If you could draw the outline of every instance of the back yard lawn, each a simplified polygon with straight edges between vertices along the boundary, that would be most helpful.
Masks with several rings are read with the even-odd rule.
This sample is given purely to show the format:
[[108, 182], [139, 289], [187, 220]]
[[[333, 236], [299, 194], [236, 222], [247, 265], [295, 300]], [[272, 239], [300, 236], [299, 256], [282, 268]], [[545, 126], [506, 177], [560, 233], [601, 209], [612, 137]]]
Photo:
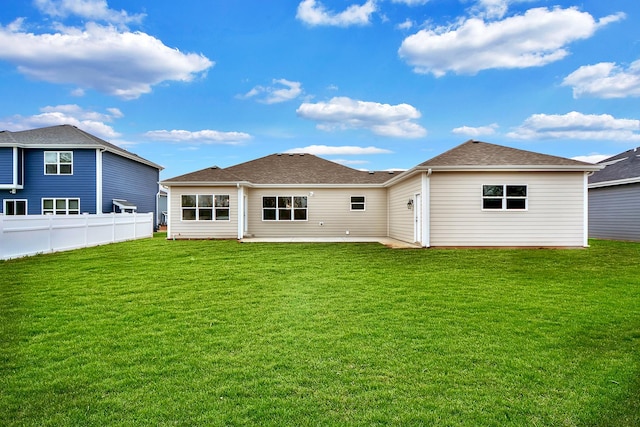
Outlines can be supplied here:
[[162, 237], [68, 252], [0, 262], [0, 426], [209, 425], [289, 425], [634, 426], [640, 425], [640, 244], [594, 241], [587, 250], [392, 250], [376, 244], [241, 244], [234, 241], [166, 241]]

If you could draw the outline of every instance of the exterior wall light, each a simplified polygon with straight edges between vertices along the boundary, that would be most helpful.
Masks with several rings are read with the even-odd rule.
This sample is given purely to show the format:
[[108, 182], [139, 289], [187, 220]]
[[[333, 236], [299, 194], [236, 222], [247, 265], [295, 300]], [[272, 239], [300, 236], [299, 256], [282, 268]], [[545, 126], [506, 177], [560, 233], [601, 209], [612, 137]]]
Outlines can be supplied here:
[[409, 201], [407, 203], [407, 209], [411, 210], [413, 207], [413, 203], [414, 203], [413, 199], [409, 199]]

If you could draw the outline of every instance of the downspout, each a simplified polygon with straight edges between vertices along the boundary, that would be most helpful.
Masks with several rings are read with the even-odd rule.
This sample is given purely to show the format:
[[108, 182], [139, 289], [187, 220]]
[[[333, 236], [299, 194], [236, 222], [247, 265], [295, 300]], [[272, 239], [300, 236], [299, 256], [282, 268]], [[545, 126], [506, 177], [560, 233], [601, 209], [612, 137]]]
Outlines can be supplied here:
[[237, 239], [242, 240], [244, 236], [244, 187], [237, 183], [238, 194], [237, 195]]
[[423, 172], [422, 179], [422, 195], [423, 193], [422, 201], [422, 205], [421, 209], [423, 218], [422, 219], [422, 247], [430, 247], [430, 181], [430, 177], [432, 173], [432, 169], [430, 167], [425, 175]]
[[589, 235], [589, 219], [588, 188], [588, 177], [594, 174], [594, 171], [584, 173], [583, 184], [583, 243], [583, 247], [589, 247], [588, 239]]
[[106, 150], [98, 148], [96, 151], [96, 197], [95, 214], [103, 214], [103, 205], [102, 201], [103, 193], [103, 170], [102, 153]]
[[17, 190], [19, 179], [19, 173], [18, 162], [19, 158], [18, 153], [18, 147], [16, 146], [17, 147], [13, 147], [13, 188]]

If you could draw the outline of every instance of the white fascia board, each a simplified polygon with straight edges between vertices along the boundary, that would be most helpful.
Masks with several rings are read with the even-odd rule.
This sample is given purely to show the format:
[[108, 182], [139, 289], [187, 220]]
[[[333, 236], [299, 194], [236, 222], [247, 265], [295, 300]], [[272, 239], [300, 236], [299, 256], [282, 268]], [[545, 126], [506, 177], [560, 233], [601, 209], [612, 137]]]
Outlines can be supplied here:
[[160, 181], [159, 184], [167, 188], [176, 187], [235, 187], [240, 186], [251, 187], [252, 184], [245, 182], [231, 181], [227, 182], [195, 181], [180, 181], [174, 182]]
[[597, 188], [629, 184], [640, 183], [640, 177], [632, 177], [634, 178], [629, 178], [617, 180], [598, 182], [589, 184], [587, 188]]

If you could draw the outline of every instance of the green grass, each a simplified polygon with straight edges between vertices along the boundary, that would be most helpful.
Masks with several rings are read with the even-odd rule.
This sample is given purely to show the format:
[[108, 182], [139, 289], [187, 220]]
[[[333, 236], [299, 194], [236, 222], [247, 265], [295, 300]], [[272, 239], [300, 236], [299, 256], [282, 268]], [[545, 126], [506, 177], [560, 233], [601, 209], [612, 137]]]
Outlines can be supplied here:
[[232, 241], [167, 241], [161, 235], [151, 239], [0, 262], [0, 426], [268, 425], [279, 426], [335, 425], [552, 426], [640, 426], [640, 244], [596, 241], [586, 250], [392, 250], [376, 244], [242, 244]]

